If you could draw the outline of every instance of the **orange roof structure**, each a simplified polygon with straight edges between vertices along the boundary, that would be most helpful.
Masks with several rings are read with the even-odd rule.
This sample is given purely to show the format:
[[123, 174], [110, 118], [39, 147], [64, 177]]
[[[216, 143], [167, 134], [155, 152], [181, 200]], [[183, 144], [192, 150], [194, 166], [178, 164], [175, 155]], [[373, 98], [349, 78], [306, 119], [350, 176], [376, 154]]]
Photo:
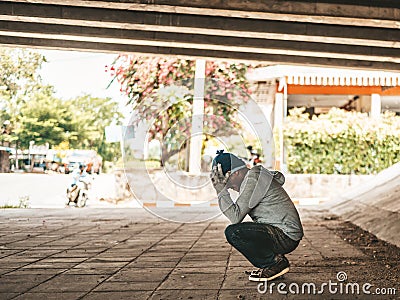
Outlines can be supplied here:
[[367, 94], [376, 93], [382, 95], [400, 95], [400, 72], [372, 71], [345, 69], [329, 68], [303, 66], [275, 65], [256, 69], [248, 75], [249, 81], [265, 81], [273, 79], [280, 81], [277, 91], [281, 90], [283, 85], [287, 84], [288, 90], [288, 94]]

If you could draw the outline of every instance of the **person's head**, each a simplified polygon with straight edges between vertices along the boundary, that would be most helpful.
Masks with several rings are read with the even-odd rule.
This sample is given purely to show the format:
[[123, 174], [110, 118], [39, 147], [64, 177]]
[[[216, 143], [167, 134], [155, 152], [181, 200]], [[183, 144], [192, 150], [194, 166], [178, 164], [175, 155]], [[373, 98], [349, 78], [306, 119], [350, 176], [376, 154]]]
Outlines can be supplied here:
[[83, 172], [84, 171], [86, 166], [83, 164], [79, 164], [79, 168], [80, 172]]
[[241, 159], [235, 155], [231, 153], [226, 153], [225, 154], [223, 150], [219, 150], [216, 157], [214, 158], [212, 163], [212, 167], [217, 166], [217, 164], [220, 164], [224, 175], [228, 172], [230, 172], [230, 176], [227, 184], [227, 188], [230, 188], [236, 191], [239, 191], [240, 186], [243, 180], [249, 169], [247, 167], [245, 162]]

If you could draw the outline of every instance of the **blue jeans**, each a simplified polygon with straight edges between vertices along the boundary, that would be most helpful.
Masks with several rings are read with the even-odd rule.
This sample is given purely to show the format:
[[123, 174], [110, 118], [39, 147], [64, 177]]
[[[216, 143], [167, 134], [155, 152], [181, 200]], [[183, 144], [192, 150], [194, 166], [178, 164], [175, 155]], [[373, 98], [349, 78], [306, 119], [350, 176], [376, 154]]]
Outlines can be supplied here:
[[272, 225], [252, 222], [242, 222], [244, 223], [232, 224], [225, 229], [225, 235], [228, 242], [248, 259], [255, 267], [262, 268], [266, 268], [271, 266], [276, 263], [275, 258], [276, 254], [286, 254], [291, 252], [298, 247], [299, 241], [295, 241], [291, 239], [280, 229]]

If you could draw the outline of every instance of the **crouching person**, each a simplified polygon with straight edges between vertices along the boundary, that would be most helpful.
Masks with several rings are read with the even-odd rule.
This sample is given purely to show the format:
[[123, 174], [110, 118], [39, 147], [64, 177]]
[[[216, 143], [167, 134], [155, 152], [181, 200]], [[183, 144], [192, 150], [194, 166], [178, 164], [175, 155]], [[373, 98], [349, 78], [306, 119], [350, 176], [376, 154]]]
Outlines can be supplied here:
[[[248, 280], [255, 281], [269, 281], [281, 276], [289, 271], [289, 262], [284, 255], [295, 250], [303, 236], [303, 230], [299, 215], [292, 201], [282, 186], [285, 180], [283, 174], [277, 171], [271, 171], [259, 165], [248, 169], [245, 163], [235, 155], [218, 151], [212, 165], [211, 179], [218, 196], [219, 207], [232, 224], [226, 228], [225, 233], [228, 242], [248, 259], [258, 269], [251, 272]], [[240, 193], [235, 203], [231, 198], [228, 188]], [[246, 215], [250, 216], [253, 222], [242, 222]]]

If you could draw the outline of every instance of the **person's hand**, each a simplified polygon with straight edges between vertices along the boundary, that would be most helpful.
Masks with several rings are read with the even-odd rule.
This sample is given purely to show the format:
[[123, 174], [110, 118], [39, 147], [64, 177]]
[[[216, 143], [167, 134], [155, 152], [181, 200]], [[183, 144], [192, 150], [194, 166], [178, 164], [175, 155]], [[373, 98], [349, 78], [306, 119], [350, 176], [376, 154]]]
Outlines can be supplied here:
[[224, 176], [222, 169], [221, 164], [216, 164], [218, 165], [214, 166], [210, 175], [211, 180], [214, 187], [217, 193], [219, 194], [225, 187], [230, 175], [230, 171], [228, 171]]

